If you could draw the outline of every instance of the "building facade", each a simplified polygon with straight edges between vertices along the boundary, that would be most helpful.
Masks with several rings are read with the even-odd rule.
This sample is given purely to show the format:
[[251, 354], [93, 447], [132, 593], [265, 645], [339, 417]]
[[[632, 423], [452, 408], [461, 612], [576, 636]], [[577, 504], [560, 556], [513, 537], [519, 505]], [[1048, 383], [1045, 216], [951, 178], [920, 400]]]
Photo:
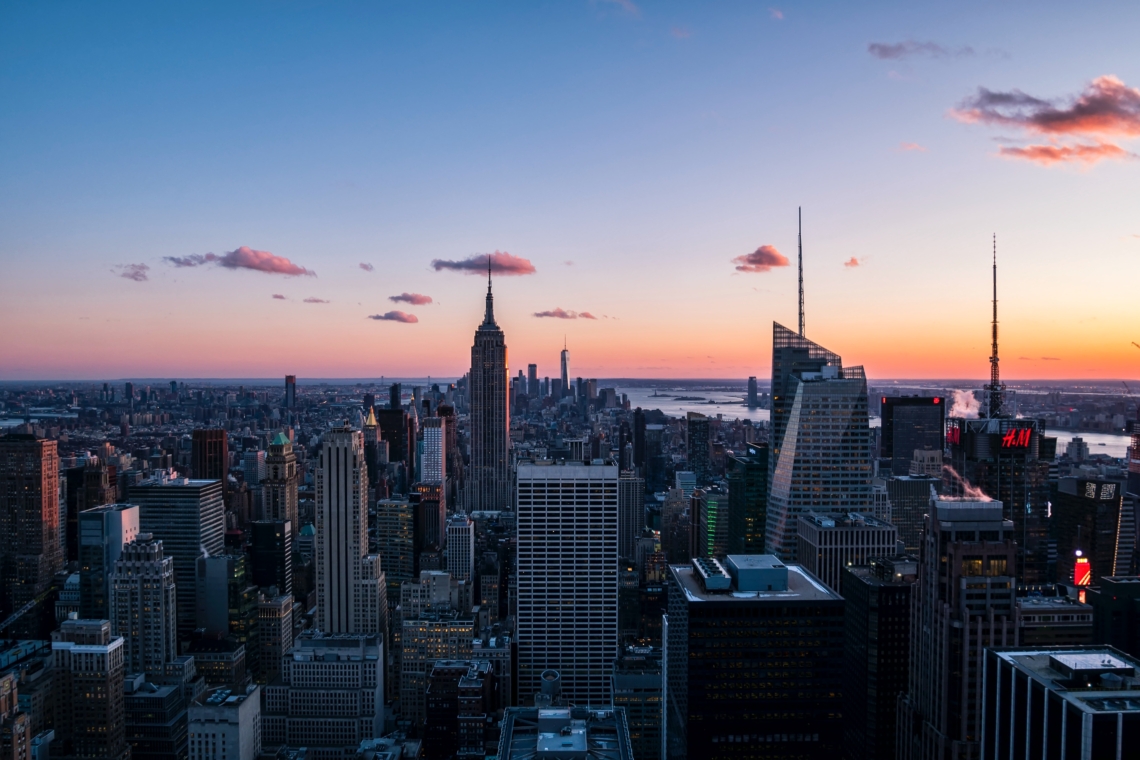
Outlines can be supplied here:
[[864, 566], [874, 557], [892, 556], [896, 553], [897, 531], [893, 525], [863, 513], [825, 513], [809, 512], [800, 515], [797, 536], [798, 547], [797, 554], [802, 565], [831, 589], [838, 592], [844, 568], [854, 566]]
[[111, 576], [124, 546], [137, 538], [139, 531], [139, 507], [131, 505], [116, 504], [96, 507], [82, 511], [78, 514], [80, 579], [81, 588], [79, 617], [85, 619], [103, 619], [111, 617]]
[[59, 460], [56, 441], [41, 439], [26, 434], [8, 434], [0, 438], [0, 560], [0, 606], [6, 615], [33, 601], [50, 588], [55, 573], [63, 568], [64, 559], [60, 541], [61, 531], [59, 489]]
[[162, 542], [144, 534], [122, 548], [111, 575], [110, 618], [113, 634], [124, 638], [124, 660], [127, 673], [161, 674], [178, 655], [177, 624], [177, 599], [173, 559], [165, 557]]
[[495, 322], [489, 272], [484, 321], [476, 331], [471, 352], [469, 433], [470, 441], [470, 465], [466, 475], [466, 512], [508, 509], [512, 503], [509, 452], [509, 381], [508, 354], [503, 332]]
[[262, 492], [262, 511], [259, 519], [272, 520], [287, 520], [297, 526], [299, 472], [292, 444], [284, 434], [279, 432], [270, 443], [265, 462], [266, 476], [260, 485]]

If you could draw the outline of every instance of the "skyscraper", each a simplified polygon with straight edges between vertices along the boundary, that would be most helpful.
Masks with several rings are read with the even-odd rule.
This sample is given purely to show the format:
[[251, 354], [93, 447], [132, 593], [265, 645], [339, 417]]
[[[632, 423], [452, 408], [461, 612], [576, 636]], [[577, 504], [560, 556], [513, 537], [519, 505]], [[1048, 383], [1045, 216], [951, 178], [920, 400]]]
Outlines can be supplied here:
[[64, 565], [60, 542], [59, 483], [59, 460], [56, 441], [40, 439], [27, 434], [10, 434], [0, 437], [0, 565], [0, 597], [3, 601], [3, 611], [11, 612], [34, 600], [49, 589], [54, 575]]
[[775, 323], [774, 328], [772, 425], [773, 431], [770, 459], [770, 486], [766, 532], [767, 551], [789, 561], [796, 557], [796, 518], [808, 509], [844, 512], [869, 512], [873, 511], [871, 433], [868, 420], [867, 382], [862, 366], [843, 368], [840, 357]]
[[942, 451], [945, 416], [945, 399], [941, 397], [907, 396], [903, 397], [883, 396], [881, 400], [881, 432], [880, 457], [895, 476], [909, 475], [911, 462], [916, 450]]
[[361, 431], [353, 430], [347, 425], [325, 432], [316, 470], [316, 527], [315, 556], [318, 605], [318, 629], [328, 633], [374, 634], [385, 632], [387, 617], [386, 589], [379, 556], [368, 554], [368, 520], [367, 501], [368, 483]]
[[540, 390], [540, 386], [537, 371], [537, 365], [532, 363], [528, 365], [527, 388], [527, 395], [532, 400], [539, 398]]
[[261, 519], [270, 520], [286, 520], [297, 526], [298, 493], [299, 475], [296, 459], [292, 444], [284, 434], [279, 431], [270, 443], [266, 460], [266, 477], [262, 484], [262, 510]]
[[728, 530], [729, 554], [759, 554], [764, 552], [768, 493], [768, 444], [747, 444], [743, 452], [728, 457]]
[[420, 478], [420, 482], [443, 485], [447, 478], [447, 454], [446, 450], [448, 417], [428, 417], [423, 420], [423, 453]]
[[755, 376], [750, 376], [748, 379], [747, 392], [747, 406], [751, 409], [757, 408], [759, 404], [758, 395], [757, 381]]
[[80, 618], [97, 620], [111, 618], [111, 576], [124, 546], [135, 540], [139, 532], [139, 508], [133, 505], [117, 504], [97, 507], [83, 511], [78, 515], [80, 579], [81, 590]]
[[285, 375], [285, 390], [284, 405], [286, 409], [292, 409], [296, 407], [296, 377], [293, 375]]
[[451, 576], [457, 580], [466, 581], [470, 584], [474, 584], [475, 552], [475, 526], [473, 521], [464, 515], [456, 515], [448, 519], [446, 526], [447, 560], [447, 569]]
[[192, 474], [195, 479], [204, 480], [220, 480], [225, 490], [229, 471], [228, 436], [224, 429], [197, 429], [192, 432]]
[[139, 506], [139, 532], [152, 534], [154, 538], [162, 541], [165, 555], [173, 559], [177, 596], [179, 641], [188, 641], [196, 627], [197, 598], [196, 567], [197, 558], [202, 555], [213, 556], [221, 553], [224, 545], [224, 511], [221, 481], [180, 478], [167, 471], [160, 471], [155, 476], [129, 488], [130, 501]]
[[517, 579], [518, 704], [527, 704], [539, 690], [541, 672], [550, 668], [560, 672], [566, 700], [578, 704], [608, 704], [610, 700], [610, 668], [618, 647], [618, 509], [619, 469], [614, 465], [567, 464], [520, 464], [518, 469], [517, 512]]
[[56, 711], [55, 722], [56, 739], [53, 743], [52, 756], [117, 760], [129, 752], [125, 732], [125, 706], [124, 683], [125, 643], [123, 637], [112, 635], [110, 621], [70, 619], [63, 621], [59, 630], [52, 633], [52, 647], [56, 702], [66, 708]]
[[645, 526], [645, 490], [644, 479], [637, 476], [636, 471], [621, 471], [619, 479], [618, 540], [618, 553], [621, 558], [632, 559], [635, 555], [635, 545]]
[[802, 566], [838, 594], [843, 571], [846, 567], [867, 565], [872, 558], [891, 556], [896, 552], [897, 529], [892, 525], [862, 513], [845, 514], [808, 512], [799, 517], [797, 535], [798, 553]]
[[508, 364], [504, 334], [494, 320], [489, 259], [488, 264], [488, 284], [484, 321], [476, 331], [471, 353], [470, 392], [470, 430], [471, 464], [466, 484], [466, 511], [509, 509], [511, 503], [509, 455]]
[[127, 673], [163, 674], [165, 665], [178, 657], [177, 638], [177, 603], [173, 559], [164, 556], [162, 542], [144, 534], [122, 548], [110, 577], [111, 589], [109, 617], [113, 634], [123, 637], [125, 644], [125, 667]]
[[560, 354], [561, 388], [561, 396], [569, 395], [570, 391], [570, 378], [569, 365], [570, 357], [567, 345], [564, 338], [564, 347]]
[[252, 583], [262, 588], [276, 587], [278, 594], [291, 595], [293, 588], [293, 575], [292, 560], [293, 544], [292, 523], [287, 520], [268, 520], [252, 522], [252, 539], [250, 549]]
[[686, 416], [686, 448], [688, 460], [688, 469], [695, 474], [697, 484], [704, 485], [710, 482], [711, 476], [709, 442], [710, 444], [709, 427], [709, 420], [707, 416], [696, 412], [688, 412]]

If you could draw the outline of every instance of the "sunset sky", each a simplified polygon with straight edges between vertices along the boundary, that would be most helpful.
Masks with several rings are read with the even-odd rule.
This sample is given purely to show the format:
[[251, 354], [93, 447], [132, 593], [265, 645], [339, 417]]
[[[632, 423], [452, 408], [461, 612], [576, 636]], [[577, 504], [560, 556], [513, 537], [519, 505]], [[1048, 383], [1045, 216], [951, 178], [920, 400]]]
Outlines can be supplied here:
[[1140, 241], [1140, 3], [1067, 3], [668, 3], [570, 0], [540, 3], [5, 3], [0, 10], [0, 379], [455, 376], [467, 370], [473, 333], [482, 318], [486, 254], [494, 254], [496, 318], [506, 333], [512, 373], [532, 362], [553, 377], [565, 335], [576, 375], [600, 377], [743, 377], [770, 373], [771, 320], [796, 325], [796, 211], [803, 206], [807, 335], [878, 378], [983, 377], [988, 373], [991, 236], [997, 233], [1003, 376], [1009, 378], [1140, 378]]

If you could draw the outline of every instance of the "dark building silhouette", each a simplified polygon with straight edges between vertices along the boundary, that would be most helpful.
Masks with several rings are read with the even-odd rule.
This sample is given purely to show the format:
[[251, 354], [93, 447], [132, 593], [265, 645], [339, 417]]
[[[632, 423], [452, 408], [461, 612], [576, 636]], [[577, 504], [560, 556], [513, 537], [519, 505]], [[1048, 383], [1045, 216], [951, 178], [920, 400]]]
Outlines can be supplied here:
[[1135, 657], [1140, 655], [1140, 577], [1133, 576], [1101, 577], [1097, 587], [1086, 589], [1086, 600], [1093, 610], [1093, 643], [1114, 647]]
[[105, 758], [115, 760], [129, 756], [125, 727], [124, 672], [123, 637], [112, 635], [110, 621], [70, 619], [63, 621], [59, 630], [52, 633], [52, 647], [56, 702], [62, 709], [56, 709], [55, 722], [56, 738], [52, 745], [52, 757], [79, 758]]
[[[509, 429], [508, 353], [503, 332], [495, 321], [489, 268], [484, 321], [476, 330], [471, 353], [469, 426], [471, 463], [465, 486], [466, 511], [511, 509], [512, 504], [508, 433]], [[563, 373], [567, 369], [564, 360]]]
[[197, 429], [192, 432], [192, 475], [195, 479], [206, 480], [221, 480], [225, 489], [229, 471], [228, 437], [226, 430], [216, 429]]
[[1121, 481], [1067, 477], [1060, 479], [1057, 492], [1052, 501], [1052, 532], [1056, 547], [1058, 561], [1056, 581], [1063, 583], [1074, 583], [1074, 560], [1078, 549], [1091, 566], [1091, 585], [1098, 585], [1101, 577], [1127, 574], [1131, 565], [1133, 535], [1124, 535], [1119, 531], [1124, 504]]
[[928, 511], [932, 495], [942, 492], [942, 482], [940, 478], [922, 475], [904, 475], [893, 477], [888, 477], [884, 481], [891, 507], [891, 521], [898, 529], [898, 539], [903, 542], [906, 553], [918, 554], [925, 515]]
[[646, 421], [644, 412], [640, 407], [636, 407], [633, 413], [633, 429], [632, 433], [633, 455], [633, 465], [638, 468], [644, 478], [646, 471]]
[[896, 755], [897, 698], [908, 690], [911, 638], [911, 598], [916, 580], [917, 557], [873, 558], [867, 566], [847, 567], [842, 575], [841, 592], [846, 602], [843, 687], [846, 759], [851, 760], [891, 760]]
[[292, 375], [285, 375], [285, 389], [284, 406], [288, 409], [292, 409], [296, 407], [296, 377]]
[[915, 450], [941, 451], [943, 447], [943, 435], [945, 420], [945, 399], [941, 397], [908, 396], [902, 397], [882, 396], [881, 401], [881, 423], [880, 458], [887, 462], [893, 475], [908, 475]]
[[497, 708], [495, 697], [495, 676], [492, 664], [484, 660], [437, 660], [431, 668], [427, 679], [424, 754], [426, 760], [458, 758], [483, 759], [486, 755], [485, 744], [488, 730], [493, 724], [492, 716]]
[[627, 646], [619, 654], [613, 665], [612, 688], [614, 706], [625, 710], [634, 760], [659, 760], [661, 750], [661, 713], [662, 673], [661, 652], [660, 648]]
[[702, 414], [694, 412], [688, 412], [686, 416], [686, 450], [688, 462], [688, 469], [695, 473], [697, 484], [705, 484], [710, 482], [712, 474], [711, 470], [709, 446], [710, 442], [708, 417]]
[[289, 520], [267, 520], [252, 522], [250, 553], [251, 559], [253, 584], [264, 589], [273, 586], [278, 589], [278, 594], [290, 595], [293, 590], [292, 546], [293, 542], [292, 525]]
[[11, 434], [0, 437], [0, 584], [1, 611], [7, 614], [36, 599], [50, 588], [55, 574], [63, 567], [63, 548], [60, 540], [59, 461], [56, 441], [41, 439], [25, 434]]
[[728, 457], [727, 479], [728, 483], [728, 551], [733, 554], [758, 554], [764, 552], [768, 489], [768, 444], [747, 444], [743, 452]]

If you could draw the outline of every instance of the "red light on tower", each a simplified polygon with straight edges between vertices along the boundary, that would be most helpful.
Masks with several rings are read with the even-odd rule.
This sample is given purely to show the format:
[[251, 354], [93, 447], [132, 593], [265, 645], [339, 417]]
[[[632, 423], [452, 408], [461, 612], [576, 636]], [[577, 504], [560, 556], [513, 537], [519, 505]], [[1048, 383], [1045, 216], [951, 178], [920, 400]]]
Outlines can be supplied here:
[[1082, 556], [1080, 551], [1078, 550], [1074, 566], [1074, 584], [1080, 586], [1086, 586], [1091, 585], [1091, 566], [1088, 559]]
[[933, 403], [934, 405], [938, 405], [939, 404], [941, 399], [938, 397], [934, 397], [933, 399]]

